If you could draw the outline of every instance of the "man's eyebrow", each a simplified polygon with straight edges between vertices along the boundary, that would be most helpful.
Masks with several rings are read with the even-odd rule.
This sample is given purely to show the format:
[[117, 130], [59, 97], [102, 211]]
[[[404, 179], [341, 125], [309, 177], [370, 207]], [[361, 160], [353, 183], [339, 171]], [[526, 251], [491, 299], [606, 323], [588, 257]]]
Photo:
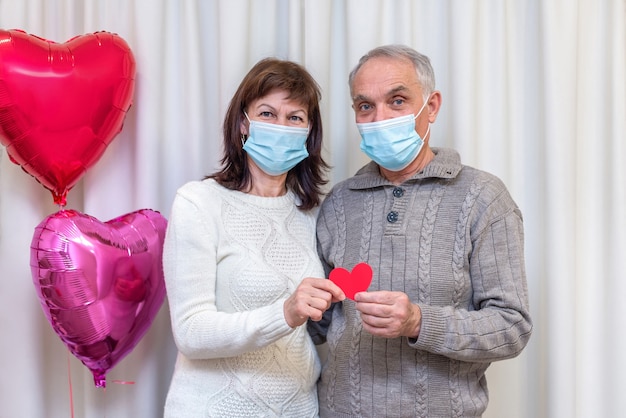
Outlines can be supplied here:
[[360, 94], [358, 94], [351, 99], [354, 101], [369, 101], [369, 98], [367, 96]]
[[[402, 92], [408, 91], [409, 89], [408, 87], [404, 85], [400, 85], [400, 86], [395, 87], [386, 93], [386, 97], [390, 97]], [[367, 96], [360, 94], [358, 94], [352, 98], [353, 102], [360, 101], [370, 101], [370, 100]]]
[[401, 92], [409, 90], [407, 86], [401, 85], [390, 90], [387, 94], [387, 96], [392, 96], [397, 94]]

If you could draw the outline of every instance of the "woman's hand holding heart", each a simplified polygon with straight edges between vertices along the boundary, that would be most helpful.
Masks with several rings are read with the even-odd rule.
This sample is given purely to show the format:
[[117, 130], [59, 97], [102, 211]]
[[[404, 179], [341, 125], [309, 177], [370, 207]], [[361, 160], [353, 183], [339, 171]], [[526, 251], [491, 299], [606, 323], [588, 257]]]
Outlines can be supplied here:
[[296, 289], [292, 295], [286, 300], [283, 306], [285, 318], [288, 325], [293, 328], [304, 324], [309, 318], [314, 321], [321, 320], [323, 313], [330, 307], [332, 303], [341, 301], [345, 299], [345, 294], [336, 284], [329, 280], [321, 278], [305, 278]]

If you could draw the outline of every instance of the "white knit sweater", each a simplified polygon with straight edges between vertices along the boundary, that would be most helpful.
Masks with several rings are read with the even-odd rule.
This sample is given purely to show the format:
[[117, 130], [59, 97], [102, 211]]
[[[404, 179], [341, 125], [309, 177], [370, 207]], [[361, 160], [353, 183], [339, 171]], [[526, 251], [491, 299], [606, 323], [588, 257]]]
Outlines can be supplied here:
[[325, 277], [315, 249], [315, 213], [296, 209], [296, 197], [291, 193], [275, 198], [261, 197], [226, 189], [212, 180], [190, 182], [178, 190], [173, 205], [164, 246], [163, 263], [174, 338], [179, 352], [165, 407], [164, 417], [317, 417], [318, 406], [315, 385], [321, 369], [314, 345], [304, 327], [290, 328], [284, 318], [283, 303], [304, 277]]

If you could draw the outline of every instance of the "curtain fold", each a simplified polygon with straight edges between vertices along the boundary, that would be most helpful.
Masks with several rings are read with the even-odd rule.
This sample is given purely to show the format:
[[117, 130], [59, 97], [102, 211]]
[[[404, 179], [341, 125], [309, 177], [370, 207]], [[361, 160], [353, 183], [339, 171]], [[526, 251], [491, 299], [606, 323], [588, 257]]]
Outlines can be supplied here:
[[[321, 86], [326, 160], [333, 166], [329, 186], [354, 174], [368, 159], [361, 152], [347, 85], [348, 73], [366, 51], [384, 43], [405, 43], [430, 56], [444, 101], [437, 121], [431, 128], [431, 145], [457, 148], [463, 163], [495, 173], [505, 182], [525, 217], [526, 265], [535, 330], [527, 349], [517, 358], [493, 364], [487, 373], [491, 400], [485, 416], [565, 418], [620, 415], [626, 362], [622, 353], [626, 340], [621, 319], [624, 294], [623, 260], [626, 255], [626, 3], [622, 0], [504, 0], [183, 0], [0, 0], [0, 29], [18, 29], [60, 43], [74, 36], [104, 30], [118, 34], [128, 42], [137, 62], [135, 97], [122, 129], [101, 158], [68, 194], [68, 207], [105, 221], [147, 207], [167, 216], [177, 187], [217, 170], [221, 156], [221, 123], [230, 99], [243, 76], [257, 60], [271, 55], [304, 63]], [[4, 147], [0, 151], [0, 417], [27, 416], [76, 417], [160, 417], [176, 356], [166, 302], [146, 335], [133, 351], [107, 374], [107, 391], [95, 388], [90, 371], [68, 352], [43, 315], [31, 278], [29, 248], [35, 225], [57, 210], [50, 193], [9, 159]]]

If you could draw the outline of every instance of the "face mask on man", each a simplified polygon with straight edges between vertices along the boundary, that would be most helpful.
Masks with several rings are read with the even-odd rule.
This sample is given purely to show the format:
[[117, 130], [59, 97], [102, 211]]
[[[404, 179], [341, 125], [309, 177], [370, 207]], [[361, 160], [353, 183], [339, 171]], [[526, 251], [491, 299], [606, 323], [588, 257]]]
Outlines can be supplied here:
[[309, 155], [306, 148], [306, 142], [310, 128], [291, 127], [282, 125], [249, 120], [248, 114], [244, 113], [249, 122], [249, 135], [243, 146], [243, 148], [262, 171], [263, 170], [266, 174], [274, 176], [286, 173]]
[[[415, 120], [421, 113], [428, 103], [427, 99], [416, 116], [412, 114], [380, 121], [367, 123], [357, 123], [357, 127], [361, 135], [362, 139], [360, 146], [361, 150], [370, 158], [382, 167], [391, 171], [400, 171], [408, 166], [418, 155], [424, 143], [423, 139], [419, 135], [415, 130]], [[428, 135], [430, 124], [424, 136]]]

